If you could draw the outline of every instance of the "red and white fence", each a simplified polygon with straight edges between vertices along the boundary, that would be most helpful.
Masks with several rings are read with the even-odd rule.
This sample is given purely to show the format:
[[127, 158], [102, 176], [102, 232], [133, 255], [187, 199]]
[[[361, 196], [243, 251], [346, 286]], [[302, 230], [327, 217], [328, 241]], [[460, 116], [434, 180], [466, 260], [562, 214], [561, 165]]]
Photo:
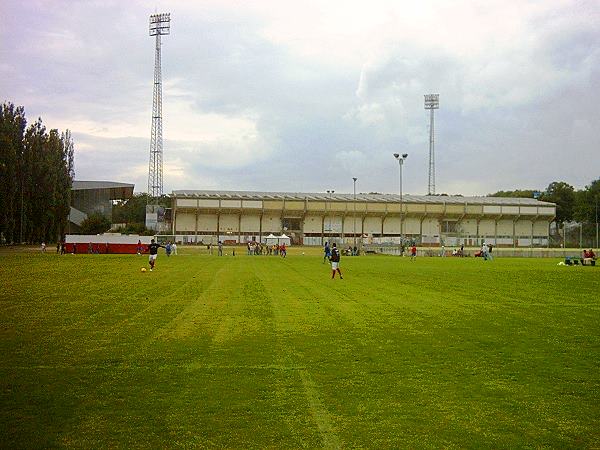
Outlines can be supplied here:
[[79, 254], [126, 254], [147, 253], [152, 236], [126, 235], [108, 233], [100, 235], [66, 235], [65, 244], [65, 252]]

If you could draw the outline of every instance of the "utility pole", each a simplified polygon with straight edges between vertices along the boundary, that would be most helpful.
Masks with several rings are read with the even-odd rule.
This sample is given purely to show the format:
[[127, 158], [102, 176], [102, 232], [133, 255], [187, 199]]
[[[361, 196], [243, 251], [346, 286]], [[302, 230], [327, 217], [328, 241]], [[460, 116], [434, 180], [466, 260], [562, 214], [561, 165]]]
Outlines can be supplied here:
[[398, 160], [399, 164], [399, 187], [400, 209], [400, 252], [403, 256], [402, 248], [404, 243], [403, 228], [403, 197], [402, 176], [402, 172], [403, 164], [409, 154], [405, 153], [401, 155], [397, 153], [393, 153], [394, 157]]
[[598, 250], [598, 194], [596, 194], [596, 250]]
[[358, 178], [357, 177], [353, 177], [353, 253], [356, 246], [356, 182]]

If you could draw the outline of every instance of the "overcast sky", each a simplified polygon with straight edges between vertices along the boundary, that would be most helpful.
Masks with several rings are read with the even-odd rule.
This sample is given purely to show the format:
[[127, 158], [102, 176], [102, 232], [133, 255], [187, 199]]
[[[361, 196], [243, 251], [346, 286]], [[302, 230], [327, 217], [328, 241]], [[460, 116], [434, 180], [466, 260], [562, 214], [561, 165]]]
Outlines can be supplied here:
[[565, 181], [580, 189], [600, 176], [600, 7], [598, 0], [370, 1], [333, 0], [311, 1], [266, 0], [262, 1], [81, 1], [3, 0], [0, 5], [0, 100], [24, 106], [30, 123], [40, 116], [47, 127], [73, 131], [77, 180], [104, 180], [135, 183], [136, 192], [146, 191], [150, 141], [155, 40], [147, 34], [150, 13], [171, 12], [171, 34], [162, 40], [164, 166], [164, 190], [189, 189], [326, 192], [352, 193], [352, 177], [358, 177], [357, 192], [399, 192], [399, 166], [392, 153], [409, 153], [403, 171], [403, 193], [422, 194], [428, 193], [429, 115], [423, 106], [424, 94], [440, 93], [440, 109], [435, 112], [436, 193], [483, 195], [499, 190], [545, 188], [553, 181]]

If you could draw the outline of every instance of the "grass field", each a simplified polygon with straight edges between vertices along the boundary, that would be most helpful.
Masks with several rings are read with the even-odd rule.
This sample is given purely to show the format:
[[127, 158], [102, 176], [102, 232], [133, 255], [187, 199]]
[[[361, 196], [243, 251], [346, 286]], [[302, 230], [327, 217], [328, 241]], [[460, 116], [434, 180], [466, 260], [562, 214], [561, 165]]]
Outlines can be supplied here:
[[65, 255], [13, 252], [0, 253], [0, 388], [0, 429], [3, 448], [81, 447], [374, 448], [600, 448], [600, 267], [563, 267], [553, 259], [497, 259], [491, 263], [473, 258], [407, 258], [376, 256], [342, 258], [343, 280], [332, 280], [318, 249], [292, 249], [287, 258], [245, 255], [217, 257], [180, 247], [180, 256], [168, 258], [161, 252], [154, 272], [140, 273], [148, 258], [131, 255]]

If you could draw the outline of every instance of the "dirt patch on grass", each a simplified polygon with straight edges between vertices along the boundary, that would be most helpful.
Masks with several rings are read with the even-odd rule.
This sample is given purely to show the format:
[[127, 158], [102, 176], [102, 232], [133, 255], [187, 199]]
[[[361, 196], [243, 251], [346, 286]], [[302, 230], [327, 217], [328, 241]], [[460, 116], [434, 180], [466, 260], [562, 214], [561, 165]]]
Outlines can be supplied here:
[[[16, 253], [30, 253], [41, 252], [41, 245], [0, 245], [0, 254], [4, 254], [9, 253], [13, 254]], [[51, 245], [46, 247], [46, 252], [56, 251], [56, 247]]]

